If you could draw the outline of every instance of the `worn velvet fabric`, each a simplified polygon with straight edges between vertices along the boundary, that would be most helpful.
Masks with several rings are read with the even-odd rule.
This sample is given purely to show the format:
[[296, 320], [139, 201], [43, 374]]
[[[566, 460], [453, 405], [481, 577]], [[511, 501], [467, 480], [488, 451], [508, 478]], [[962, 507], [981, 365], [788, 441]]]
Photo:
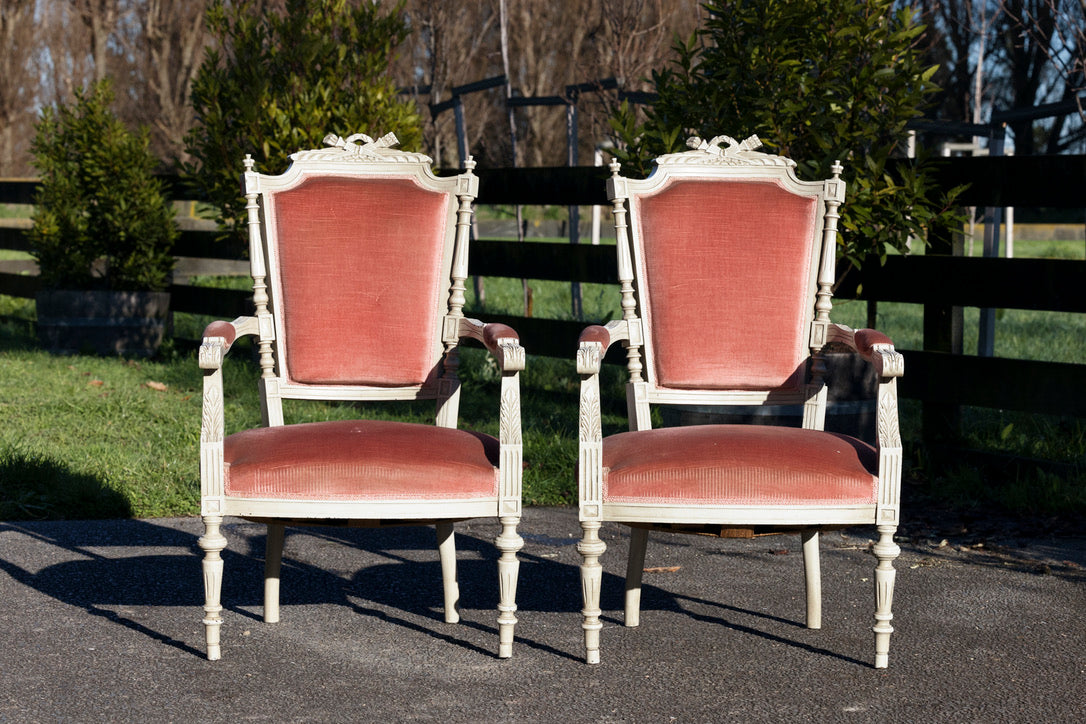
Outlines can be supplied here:
[[466, 499], [497, 496], [498, 487], [499, 444], [496, 438], [480, 433], [403, 422], [353, 420], [299, 424], [246, 430], [224, 438], [225, 490], [227, 496], [303, 500], [395, 500]]
[[203, 333], [203, 338], [216, 337], [223, 337], [228, 348], [236, 340], [236, 329], [233, 324], [223, 321], [216, 321], [208, 324]]
[[291, 381], [314, 384], [354, 384], [393, 386], [421, 384], [433, 373], [436, 362], [435, 344], [440, 332], [440, 299], [450, 282], [441, 268], [450, 195], [423, 189], [410, 179], [360, 179], [327, 177], [307, 180], [297, 187], [275, 194], [270, 203], [278, 246], [279, 272], [274, 304], [284, 323], [286, 373]]
[[650, 331], [657, 383], [663, 387], [713, 389], [796, 389], [801, 382], [803, 361], [808, 357], [806, 319], [814, 303], [811, 286], [812, 262], [819, 211], [816, 198], [794, 194], [774, 180], [748, 180], [733, 182], [683, 178], [669, 183], [661, 192], [631, 199], [632, 222], [639, 230], [638, 254], [645, 277], [641, 310]]
[[893, 346], [893, 342], [888, 336], [876, 330], [868, 329], [860, 329], [855, 331], [854, 340], [856, 346], [861, 355], [870, 355], [874, 346], [879, 345]]
[[804, 429], [750, 425], [705, 425], [620, 433], [603, 440], [604, 502], [713, 504], [720, 505], [832, 505], [871, 504], [876, 501], [877, 475], [877, 451], [866, 443], [844, 435]]

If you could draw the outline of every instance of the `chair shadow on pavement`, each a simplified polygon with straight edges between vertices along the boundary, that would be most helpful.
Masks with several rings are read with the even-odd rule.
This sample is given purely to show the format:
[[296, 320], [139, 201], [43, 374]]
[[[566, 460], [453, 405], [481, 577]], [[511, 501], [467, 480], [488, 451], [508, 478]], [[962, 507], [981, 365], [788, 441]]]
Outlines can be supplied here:
[[[204, 598], [196, 533], [140, 519], [83, 522], [0, 523], [0, 534], [20, 533], [44, 548], [33, 553], [40, 560], [70, 559], [37, 568], [18, 564], [9, 553], [0, 553], [0, 568], [19, 584], [202, 659], [204, 651], [146, 624], [135, 607], [170, 607], [197, 621]], [[282, 575], [281, 599], [285, 625], [289, 625], [290, 606], [341, 605], [356, 613], [440, 639], [488, 657], [496, 653], [456, 633], [459, 626], [497, 638], [497, 627], [463, 617], [458, 625], [445, 625], [440, 572], [433, 529], [421, 526], [374, 529], [325, 528], [288, 528]], [[223, 604], [227, 611], [259, 621], [262, 604], [264, 526], [233, 520], [224, 527], [230, 545], [224, 552]], [[579, 566], [522, 550], [517, 600], [519, 613], [569, 613], [570, 626], [578, 626], [581, 603]], [[691, 597], [646, 584], [643, 589], [643, 610], [674, 613], [728, 629], [863, 665], [853, 659], [734, 620], [740, 618], [766, 619], [769, 625], [803, 627], [800, 623], [769, 614]], [[497, 611], [497, 551], [491, 541], [457, 531], [458, 571], [462, 611]], [[601, 604], [607, 621], [622, 624], [608, 613], [622, 609], [623, 577], [605, 572]], [[582, 652], [561, 650], [543, 641], [527, 639], [518, 629], [517, 644], [568, 659], [581, 660]], [[690, 604], [715, 607], [720, 616], [692, 610]]]
[[[196, 622], [204, 603], [198, 534], [143, 520], [107, 520], [103, 521], [0, 522], [0, 532], [25, 536], [36, 546], [32, 557], [44, 561], [63, 560], [38, 567], [0, 551], [0, 569], [20, 585], [202, 659], [206, 652], [138, 620], [135, 607], [168, 607], [189, 612]], [[357, 529], [313, 527], [288, 528], [282, 573], [281, 606], [333, 605], [438, 638], [490, 657], [496, 654], [454, 634], [459, 625], [497, 636], [497, 628], [463, 619], [456, 627], [445, 624], [440, 569], [432, 527]], [[222, 596], [224, 609], [259, 622], [262, 616], [264, 526], [230, 519], [223, 528], [230, 545], [222, 554], [225, 569]], [[490, 542], [458, 533], [458, 572], [462, 609], [498, 610], [496, 550]], [[579, 584], [577, 569], [540, 558], [522, 555], [518, 610], [580, 610], [572, 597], [545, 595], [559, 585], [576, 594]], [[319, 560], [313, 538], [317, 548], [342, 545], [337, 562], [366, 560], [370, 563], [346, 570], [329, 570], [305, 559]], [[518, 635], [516, 644], [531, 646], [562, 656], [572, 655]], [[309, 536], [295, 554], [292, 537]], [[289, 626], [289, 611], [284, 610], [284, 623]], [[148, 554], [152, 548], [170, 552]], [[527, 586], [525, 578], [539, 584]], [[373, 564], [374, 555], [384, 560]]]
[[203, 606], [198, 566], [194, 569], [192, 556], [178, 554], [126, 555], [123, 549], [138, 546], [141, 551], [149, 547], [188, 549], [194, 547], [195, 539], [191, 534], [138, 520], [117, 521], [0, 523], [0, 533], [15, 532], [29, 537], [39, 544], [55, 548], [47, 557], [53, 559], [68, 555], [70, 559], [35, 570], [18, 565], [9, 553], [0, 554], [0, 568], [17, 582], [40, 593], [186, 652], [203, 656], [202, 652], [133, 618], [127, 608], [142, 606]]

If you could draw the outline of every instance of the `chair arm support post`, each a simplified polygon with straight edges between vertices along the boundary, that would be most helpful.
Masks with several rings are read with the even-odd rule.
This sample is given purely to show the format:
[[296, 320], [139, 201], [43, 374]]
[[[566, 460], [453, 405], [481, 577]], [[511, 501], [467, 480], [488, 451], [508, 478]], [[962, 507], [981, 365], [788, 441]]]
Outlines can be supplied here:
[[240, 317], [231, 322], [213, 322], [206, 328], [198, 354], [198, 363], [203, 372], [203, 385], [200, 448], [201, 510], [203, 515], [221, 515], [224, 492], [223, 442], [225, 429], [222, 366], [225, 356], [234, 342], [239, 337], [258, 333], [257, 319], [253, 317]]
[[576, 369], [582, 378], [580, 388], [578, 438], [578, 485], [579, 512], [581, 520], [602, 520], [602, 418], [599, 382], [599, 373], [607, 348], [613, 343], [628, 339], [628, 325], [625, 320], [609, 322], [606, 326], [594, 325], [587, 328], [581, 333], [576, 358]]
[[500, 475], [499, 490], [499, 507], [502, 516], [520, 516], [522, 503], [523, 449], [521, 422], [521, 404], [518, 372], [502, 375], [499, 416]]
[[887, 336], [875, 330], [867, 329], [853, 330], [845, 325], [829, 324], [827, 341], [843, 344], [874, 366], [878, 377], [876, 408], [876, 442], [879, 452], [879, 488], [876, 517], [880, 525], [896, 526], [899, 522], [901, 469], [903, 454], [900, 433], [897, 387], [897, 378], [904, 375], [904, 356], [896, 351], [892, 342]]
[[[602, 515], [602, 421], [598, 373], [582, 374], [579, 403], [578, 448], [578, 486], [579, 514], [581, 520], [600, 520]], [[597, 367], [601, 351], [599, 343], [585, 342], [578, 353], [578, 370], [589, 368], [594, 363]]]
[[499, 407], [499, 438], [501, 462], [500, 499], [500, 509], [503, 516], [521, 516], [523, 458], [519, 372], [525, 369], [525, 349], [520, 345], [518, 333], [506, 325], [495, 323], [484, 323], [476, 319], [461, 317], [457, 319], [457, 338], [470, 338], [481, 342], [494, 358], [502, 374]]

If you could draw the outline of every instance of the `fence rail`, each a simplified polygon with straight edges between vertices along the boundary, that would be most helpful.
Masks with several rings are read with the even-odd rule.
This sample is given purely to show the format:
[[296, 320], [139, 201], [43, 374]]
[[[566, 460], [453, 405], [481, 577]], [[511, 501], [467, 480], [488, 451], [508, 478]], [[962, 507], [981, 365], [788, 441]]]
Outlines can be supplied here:
[[[924, 342], [921, 350], [905, 351], [908, 374], [901, 380], [901, 396], [924, 401], [926, 426], [930, 410], [939, 414], [967, 405], [1086, 417], [1086, 364], [1068, 364], [961, 355], [954, 327], [954, 308], [963, 306], [1007, 308], [1086, 313], [1086, 261], [1035, 259], [970, 258], [929, 254], [923, 256], [889, 257], [884, 265], [873, 262], [846, 276], [836, 293], [839, 298], [917, 303], [925, 306]], [[947, 187], [970, 182], [961, 202], [979, 206], [1003, 205], [1078, 208], [1086, 207], [1086, 156], [958, 158], [941, 161], [938, 183]], [[482, 239], [473, 248], [469, 272], [473, 275], [581, 282], [617, 283], [613, 247], [556, 243], [522, 243]], [[476, 170], [480, 178], [479, 204], [572, 205], [607, 205], [604, 186], [607, 170], [593, 167]], [[488, 314], [488, 320], [506, 322], [518, 330], [534, 354], [572, 358], [583, 322]], [[229, 318], [250, 312], [249, 293], [176, 284], [171, 289], [173, 310]], [[217, 259], [236, 259], [237, 251], [213, 240], [214, 233], [184, 231], [175, 249], [178, 256]], [[10, 269], [0, 271], [0, 293], [31, 298], [38, 289], [38, 278]], [[32, 203], [33, 180], [0, 180], [0, 203]], [[26, 250], [25, 229], [0, 228], [0, 249]], [[619, 350], [612, 350], [614, 362], [623, 358]]]

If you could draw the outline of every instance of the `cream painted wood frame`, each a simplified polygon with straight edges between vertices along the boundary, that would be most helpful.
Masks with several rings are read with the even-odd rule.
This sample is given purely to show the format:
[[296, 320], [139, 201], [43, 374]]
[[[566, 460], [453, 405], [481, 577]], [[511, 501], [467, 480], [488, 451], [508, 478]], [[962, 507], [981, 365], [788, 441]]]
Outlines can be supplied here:
[[[296, 152], [287, 171], [278, 177], [256, 173], [252, 159], [246, 158], [243, 179], [247, 208], [255, 314], [209, 330], [257, 338], [263, 425], [284, 425], [282, 400], [435, 400], [437, 426], [456, 428], [460, 390], [458, 374], [460, 341], [467, 337], [483, 343], [496, 361], [502, 375], [498, 409], [500, 456], [498, 494], [491, 498], [373, 501], [253, 499], [227, 496], [224, 484], [224, 417], [222, 363], [233, 341], [224, 333], [205, 336], [199, 351], [199, 365], [204, 374], [201, 438], [201, 513], [206, 529], [198, 543], [205, 553], [203, 565], [206, 598], [204, 619], [208, 659], [220, 658], [222, 551], [227, 543], [221, 529], [224, 516], [237, 516], [268, 523], [264, 621], [279, 621], [279, 579], [285, 524], [327, 523], [357, 525], [433, 523], [436, 527], [443, 578], [446, 622], [459, 621], [453, 522], [480, 517], [498, 517], [502, 530], [495, 540], [499, 554], [499, 657], [511, 656], [515, 622], [515, 594], [519, 565], [516, 555], [524, 543], [516, 531], [521, 516], [522, 462], [519, 375], [525, 364], [524, 350], [515, 336], [487, 333], [487, 325], [463, 315], [472, 204], [479, 188], [470, 157], [464, 174], [440, 178], [432, 174], [430, 157], [394, 149], [397, 142], [392, 133], [377, 139], [360, 134], [345, 139], [329, 135], [324, 149]], [[290, 381], [285, 365], [283, 320], [275, 311], [281, 283], [274, 222], [274, 195], [316, 177], [409, 179], [422, 188], [449, 194], [442, 274], [449, 284], [440, 301], [444, 318], [429, 350], [436, 366], [444, 371], [420, 385], [404, 387], [302, 384]]]
[[[631, 548], [627, 569], [625, 625], [638, 626], [641, 579], [649, 524], [718, 526], [722, 527], [800, 529], [806, 577], [807, 627], [821, 627], [821, 602], [818, 543], [819, 529], [866, 524], [875, 524], [880, 537], [872, 549], [876, 558], [875, 667], [887, 667], [895, 573], [892, 564], [900, 550], [892, 538], [898, 525], [902, 452], [898, 424], [896, 378], [903, 374], [903, 358], [885, 338], [869, 346], [858, 346], [855, 331], [829, 321], [835, 272], [838, 209], [846, 194], [840, 164], [835, 164], [832, 179], [807, 183], [795, 177], [793, 160], [756, 151], [761, 144], [755, 136], [740, 142], [723, 135], [707, 142], [695, 137], [689, 140], [690, 151], [660, 157], [652, 174], [645, 180], [624, 178], [616, 161], [607, 185], [616, 227], [618, 275], [621, 287], [622, 318], [584, 332], [575, 360], [581, 377], [578, 473], [579, 514], [583, 536], [578, 548], [582, 554], [583, 622], [587, 663], [599, 663], [601, 556], [607, 547], [598, 535], [602, 522], [615, 521], [631, 525]], [[804, 319], [796, 321], [808, 330], [811, 360], [809, 379], [799, 392], [783, 394], [772, 390], [698, 390], [661, 387], [655, 375], [653, 339], [641, 314], [645, 279], [644, 260], [640, 258], [639, 200], [662, 189], [669, 181], [682, 178], [726, 181], [771, 179], [796, 195], [817, 198], [820, 210], [809, 279], [804, 280], [811, 303]], [[599, 369], [608, 347], [618, 341], [626, 348], [628, 373], [627, 398], [630, 431], [651, 429], [650, 404], [739, 405], [802, 404], [804, 429], [823, 430], [827, 402], [823, 348], [829, 344], [843, 345], [872, 363], [878, 376], [877, 415], [878, 488], [875, 503], [868, 505], [726, 505], [608, 502], [603, 499], [602, 432]]]

